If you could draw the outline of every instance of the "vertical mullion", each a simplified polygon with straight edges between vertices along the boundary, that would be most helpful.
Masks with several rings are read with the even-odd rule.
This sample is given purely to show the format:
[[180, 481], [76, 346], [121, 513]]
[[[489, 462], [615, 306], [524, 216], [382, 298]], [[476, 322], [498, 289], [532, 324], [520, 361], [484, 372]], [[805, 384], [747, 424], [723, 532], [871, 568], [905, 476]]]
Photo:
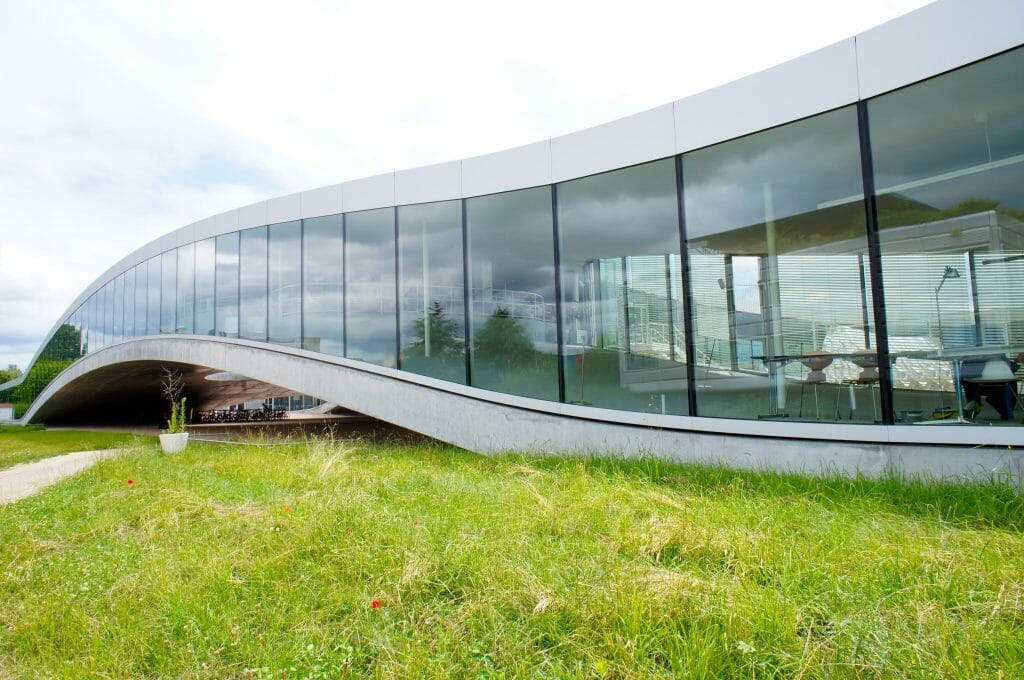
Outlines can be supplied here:
[[[263, 342], [270, 344], [270, 262], [271, 258], [270, 245], [270, 234], [271, 226], [267, 225], [264, 229], [265, 233], [265, 284], [264, 288], [265, 308], [265, 330]], [[241, 287], [239, 290], [239, 298], [241, 301]], [[241, 318], [239, 318], [239, 331], [241, 327]]]
[[867, 239], [872, 292], [879, 380], [880, 399], [883, 424], [890, 425], [894, 423], [894, 409], [892, 387], [891, 367], [883, 286], [881, 252], [871, 146], [870, 139], [867, 102], [860, 100], [857, 104], [857, 115], [861, 157], [861, 164], [867, 232]]
[[398, 209], [396, 205], [392, 209], [393, 213], [394, 233], [394, 265], [395, 269], [394, 278], [395, 321], [395, 348], [396, 352], [395, 365], [397, 369], [401, 370], [401, 310], [400, 287], [400, 262], [399, 239], [399, 224]]
[[971, 302], [973, 309], [973, 321], [975, 333], [975, 345], [981, 345], [985, 344], [983, 333], [979, 299], [977, 272], [976, 250], [968, 250], [966, 254], [968, 262], [967, 266], [969, 277], [971, 296]]
[[241, 283], [241, 236], [242, 230], [237, 231], [238, 236], [236, 240], [236, 332], [235, 338], [242, 339], [241, 328], [241, 298], [242, 294]]
[[348, 357], [348, 335], [347, 331], [348, 319], [347, 299], [349, 290], [348, 281], [347, 238], [346, 214], [342, 213], [342, 297], [341, 302], [342, 318], [341, 322], [342, 328], [342, 353], [344, 357]]
[[556, 354], [558, 378], [558, 401], [564, 404], [566, 400], [564, 342], [561, 267], [560, 238], [558, 211], [558, 184], [552, 184], [550, 188], [551, 194], [553, 249], [555, 283], [556, 327]]
[[471, 292], [471, 273], [469, 261], [467, 214], [467, 200], [463, 197], [460, 201], [461, 213], [461, 229], [463, 256], [464, 334], [464, 345], [465, 379], [467, 385], [472, 385], [471, 342], [470, 296]]
[[[217, 272], [217, 263], [216, 258], [218, 249], [217, 244], [217, 238], [215, 235], [213, 238], [214, 251], [213, 266], [213, 289], [212, 293], [213, 319], [213, 336], [218, 338], [217, 313], [218, 303]], [[148, 270], [147, 272], [147, 287], [148, 285]], [[148, 299], [147, 304], [148, 307]]]
[[192, 312], [191, 335], [198, 335], [196, 322], [197, 310], [197, 296], [198, 292], [197, 287], [198, 269], [197, 265], [198, 251], [198, 241], [194, 241], [192, 245], [193, 258], [192, 269], [193, 267], [192, 278]]
[[298, 344], [298, 348], [304, 348], [305, 328], [305, 265], [304, 259], [305, 255], [305, 249], [304, 228], [305, 220], [299, 219], [299, 291], [299, 306], [300, 318]]
[[693, 307], [690, 276], [690, 271], [685, 213], [683, 162], [682, 155], [676, 155], [675, 160], [677, 199], [677, 207], [681, 264], [681, 281], [684, 322], [684, 340], [686, 356], [687, 398], [689, 415], [694, 416], [698, 415], [696, 392], [695, 359], [693, 317]]

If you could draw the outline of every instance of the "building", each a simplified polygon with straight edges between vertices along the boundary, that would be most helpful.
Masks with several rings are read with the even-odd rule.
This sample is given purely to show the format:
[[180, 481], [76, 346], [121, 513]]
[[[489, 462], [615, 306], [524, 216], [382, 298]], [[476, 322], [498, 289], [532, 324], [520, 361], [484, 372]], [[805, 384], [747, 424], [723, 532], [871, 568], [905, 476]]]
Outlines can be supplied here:
[[751, 466], [854, 471], [1008, 472], [1019, 477], [1022, 466], [1018, 368], [1024, 348], [1024, 7], [1017, 0], [942, 0], [870, 31], [747, 78], [603, 126], [491, 155], [381, 175], [264, 201], [187, 225], [125, 257], [82, 293], [54, 330], [24, 378], [0, 394], [23, 405], [25, 422], [103, 418], [158, 417], [157, 368], [172, 363], [188, 374], [192, 402], [213, 406], [294, 391], [307, 394], [476, 450], [531, 449], [654, 454]]

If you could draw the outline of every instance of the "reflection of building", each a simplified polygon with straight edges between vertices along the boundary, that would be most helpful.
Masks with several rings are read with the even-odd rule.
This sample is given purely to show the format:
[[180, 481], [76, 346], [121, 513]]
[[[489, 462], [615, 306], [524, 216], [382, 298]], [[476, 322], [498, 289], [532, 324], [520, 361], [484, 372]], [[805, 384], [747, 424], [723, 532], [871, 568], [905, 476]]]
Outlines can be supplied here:
[[[476, 447], [546, 445], [531, 418], [622, 427], [613, 434], [582, 426], [572, 435], [584, 443], [657, 438], [650, 432], [710, 432], [894, 444], [1019, 445], [1024, 433], [989, 407], [968, 419], [955, 375], [966, 361], [1005, 361], [1024, 348], [1024, 6], [1009, 0], [991, 0], [986, 9], [955, 0], [945, 0], [883, 27], [751, 78], [594, 129], [499, 154], [358, 180], [240, 208], [182, 228], [127, 256], [84, 292], [63, 318], [24, 380], [0, 393], [36, 419], [72, 417], [70, 374], [96, 364], [112, 372], [149, 346], [173, 346], [185, 365], [212, 342], [227, 362], [241, 346], [255, 365], [207, 367], [255, 377], [346, 406], [367, 403], [365, 395], [305, 372], [303, 361], [392, 380], [396, 397], [378, 407], [396, 421], [415, 421], [421, 414], [391, 410], [411, 384], [501, 411], [498, 432], [438, 412], [422, 427], [445, 439]], [[1002, 33], [985, 30], [997, 12]], [[940, 427], [952, 420], [985, 428]], [[287, 360], [292, 372], [272, 369]], [[940, 428], [911, 427], [931, 420]]]

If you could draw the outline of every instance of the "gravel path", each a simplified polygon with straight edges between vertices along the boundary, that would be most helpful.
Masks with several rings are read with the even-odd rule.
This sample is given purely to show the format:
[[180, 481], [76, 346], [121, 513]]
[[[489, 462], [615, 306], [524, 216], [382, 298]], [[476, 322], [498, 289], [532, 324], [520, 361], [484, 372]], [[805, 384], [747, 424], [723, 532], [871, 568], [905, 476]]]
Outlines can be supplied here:
[[16, 501], [34, 494], [44, 488], [90, 467], [100, 460], [120, 453], [123, 449], [110, 449], [106, 450], [82, 451], [60, 455], [29, 463], [20, 464], [0, 471], [0, 505]]

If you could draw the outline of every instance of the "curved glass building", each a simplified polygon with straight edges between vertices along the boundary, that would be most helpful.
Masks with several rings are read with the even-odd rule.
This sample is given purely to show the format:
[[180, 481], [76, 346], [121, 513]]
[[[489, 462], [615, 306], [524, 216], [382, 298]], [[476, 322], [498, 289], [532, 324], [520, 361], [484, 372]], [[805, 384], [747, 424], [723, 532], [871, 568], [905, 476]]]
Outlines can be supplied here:
[[[939, 2], [863, 34], [748, 78], [604, 126], [492, 155], [348, 182], [239, 208], [180, 229], [126, 257], [84, 292], [56, 327], [21, 382], [0, 392], [28, 420], [62, 419], [89, 412], [84, 404], [125, 397], [116, 367], [140, 376], [144, 365], [170, 361], [240, 374], [372, 412], [345, 378], [297, 377], [333, 366], [376, 379], [395, 404], [412, 385], [435, 396], [432, 434], [473, 447], [456, 405], [469, 402], [560, 420], [564, 438], [648, 441], [657, 434], [759, 437], [873, 447], [1018, 447], [1023, 441], [1020, 398], [1024, 340], [1024, 9], [1018, 1], [981, 2]], [[543, 446], [524, 423], [475, 448]], [[281, 376], [260, 371], [282, 356], [295, 363]], [[246, 348], [244, 360], [198, 347]], [[393, 409], [380, 415], [405, 425], [411, 420]]]

